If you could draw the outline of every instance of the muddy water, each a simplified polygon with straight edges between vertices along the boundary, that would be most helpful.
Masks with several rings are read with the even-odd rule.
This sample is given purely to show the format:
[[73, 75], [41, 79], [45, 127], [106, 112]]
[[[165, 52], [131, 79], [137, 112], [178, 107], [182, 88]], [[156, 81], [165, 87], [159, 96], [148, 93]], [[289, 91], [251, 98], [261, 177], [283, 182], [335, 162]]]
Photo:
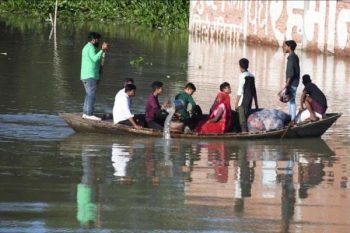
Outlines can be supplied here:
[[[145, 96], [150, 92], [150, 84], [154, 79], [165, 82], [165, 93], [161, 99], [172, 98], [188, 80], [196, 84], [198, 90], [194, 95], [195, 99], [207, 112], [221, 82], [228, 81], [232, 87], [233, 102], [239, 74], [238, 61], [242, 56], [250, 59], [250, 71], [255, 74], [260, 106], [288, 111], [286, 105], [278, 102], [276, 94], [283, 84], [286, 56], [280, 49], [240, 44], [230, 44], [203, 40], [179, 33], [165, 33], [142, 28], [114, 25], [60, 25], [56, 37], [50, 37], [50, 25], [10, 18], [0, 22], [0, 54], [0, 70], [0, 232], [80, 232], [87, 228], [92, 232], [348, 232], [350, 225], [350, 216], [348, 200], [350, 196], [349, 117], [350, 63], [348, 59], [297, 52], [301, 61], [301, 72], [310, 74], [313, 80], [326, 93], [329, 104], [329, 112], [342, 112], [343, 116], [338, 121], [321, 139], [271, 141], [247, 141], [165, 140], [161, 139], [121, 137], [105, 135], [75, 134], [57, 115], [58, 111], [76, 112], [81, 111], [83, 99], [83, 89], [79, 80], [80, 54], [87, 32], [91, 30], [100, 31], [111, 46], [103, 79], [98, 89], [96, 111], [111, 111], [115, 93], [120, 89], [124, 78], [134, 77], [137, 87], [137, 95], [133, 103], [135, 112], [143, 112]], [[136, 65], [129, 64], [141, 57], [143, 61]]]

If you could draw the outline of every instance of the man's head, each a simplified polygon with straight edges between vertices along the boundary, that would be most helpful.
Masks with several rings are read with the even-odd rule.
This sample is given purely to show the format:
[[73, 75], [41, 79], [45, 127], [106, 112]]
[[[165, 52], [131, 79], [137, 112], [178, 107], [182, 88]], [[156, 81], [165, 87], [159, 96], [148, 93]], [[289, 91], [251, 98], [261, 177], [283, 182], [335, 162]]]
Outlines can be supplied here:
[[95, 32], [89, 32], [88, 34], [88, 38], [89, 42], [90, 42], [96, 47], [98, 47], [100, 38], [101, 38], [101, 35], [99, 33]]
[[287, 53], [291, 53], [289, 52], [294, 51], [297, 46], [296, 42], [293, 40], [288, 40], [284, 42], [284, 51]]
[[303, 74], [302, 81], [304, 85], [305, 85], [312, 82], [310, 76], [311, 75], [306, 74], [304, 76]]
[[124, 86], [123, 84], [124, 88], [125, 88], [127, 84], [134, 84], [134, 82], [133, 78], [125, 78], [124, 82]]
[[187, 83], [184, 88], [184, 92], [185, 92], [190, 95], [194, 95], [193, 94], [196, 90], [196, 88], [194, 84], [190, 82], [191, 83]]
[[151, 86], [152, 86], [152, 90], [154, 94], [159, 95], [162, 93], [163, 89], [163, 83], [159, 81], [154, 81]]
[[245, 58], [243, 58], [239, 60], [239, 64], [241, 72], [247, 71], [249, 67], [249, 60]]
[[125, 92], [128, 96], [132, 97], [136, 95], [136, 86], [133, 84], [127, 84], [125, 87]]
[[220, 85], [220, 91], [222, 92], [226, 92], [224, 93], [230, 94], [231, 92], [231, 88], [229, 83], [227, 82], [225, 82]]

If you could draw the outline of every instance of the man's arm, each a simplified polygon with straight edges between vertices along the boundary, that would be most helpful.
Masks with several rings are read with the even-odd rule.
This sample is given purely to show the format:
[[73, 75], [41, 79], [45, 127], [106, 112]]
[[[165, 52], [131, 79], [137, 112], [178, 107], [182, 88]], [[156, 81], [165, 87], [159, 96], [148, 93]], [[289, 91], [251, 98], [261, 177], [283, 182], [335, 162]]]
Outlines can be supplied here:
[[302, 95], [300, 99], [300, 110], [304, 110], [305, 108], [304, 109], [304, 104], [306, 97], [306, 92], [304, 91], [303, 90]]
[[240, 106], [238, 106], [240, 101], [241, 95], [237, 95], [236, 98], [234, 109], [234, 110], [238, 110], [236, 109]]

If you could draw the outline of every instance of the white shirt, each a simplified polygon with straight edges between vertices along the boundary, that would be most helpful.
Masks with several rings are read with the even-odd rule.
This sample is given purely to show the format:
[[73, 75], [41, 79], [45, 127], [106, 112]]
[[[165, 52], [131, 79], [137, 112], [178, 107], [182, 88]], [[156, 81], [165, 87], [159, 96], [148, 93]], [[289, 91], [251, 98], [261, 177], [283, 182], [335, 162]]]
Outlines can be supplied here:
[[135, 116], [130, 112], [131, 104], [131, 98], [125, 93], [125, 89], [121, 89], [117, 94], [116, 93], [115, 100], [113, 108], [113, 118], [114, 124], [115, 124], [128, 119]]
[[250, 76], [250, 77], [254, 77], [255, 76], [248, 71], [244, 71], [246, 72], [241, 73], [239, 77], [239, 84], [238, 88], [237, 95], [241, 96], [239, 102], [238, 106], [240, 106], [242, 103], [244, 92], [243, 88], [244, 88], [245, 81], [245, 77]]

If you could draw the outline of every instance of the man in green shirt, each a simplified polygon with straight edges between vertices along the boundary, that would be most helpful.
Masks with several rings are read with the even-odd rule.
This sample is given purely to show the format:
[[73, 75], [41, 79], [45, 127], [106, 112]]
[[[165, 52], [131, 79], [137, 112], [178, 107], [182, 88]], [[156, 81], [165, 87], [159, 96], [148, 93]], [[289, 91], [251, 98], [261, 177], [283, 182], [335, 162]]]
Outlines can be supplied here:
[[81, 75], [81, 79], [83, 83], [86, 92], [83, 109], [83, 118], [93, 120], [100, 120], [102, 119], [93, 115], [95, 99], [95, 95], [98, 82], [100, 78], [100, 74], [102, 66], [102, 62], [108, 47], [107, 43], [103, 42], [101, 50], [97, 52], [96, 49], [98, 48], [101, 35], [95, 32], [90, 32], [88, 35], [89, 42], [85, 45], [82, 51]]
[[[185, 106], [181, 109], [176, 111], [176, 113], [180, 116], [180, 120], [187, 126], [191, 129], [195, 129], [194, 128], [198, 120], [198, 117], [201, 117], [201, 111], [199, 107], [195, 102], [192, 96], [196, 89], [195, 85], [192, 83], [187, 83], [184, 88], [184, 90], [175, 96], [175, 100], [180, 100], [183, 102], [183, 106]], [[199, 116], [197, 116], [198, 111], [199, 112], [200, 112]]]

